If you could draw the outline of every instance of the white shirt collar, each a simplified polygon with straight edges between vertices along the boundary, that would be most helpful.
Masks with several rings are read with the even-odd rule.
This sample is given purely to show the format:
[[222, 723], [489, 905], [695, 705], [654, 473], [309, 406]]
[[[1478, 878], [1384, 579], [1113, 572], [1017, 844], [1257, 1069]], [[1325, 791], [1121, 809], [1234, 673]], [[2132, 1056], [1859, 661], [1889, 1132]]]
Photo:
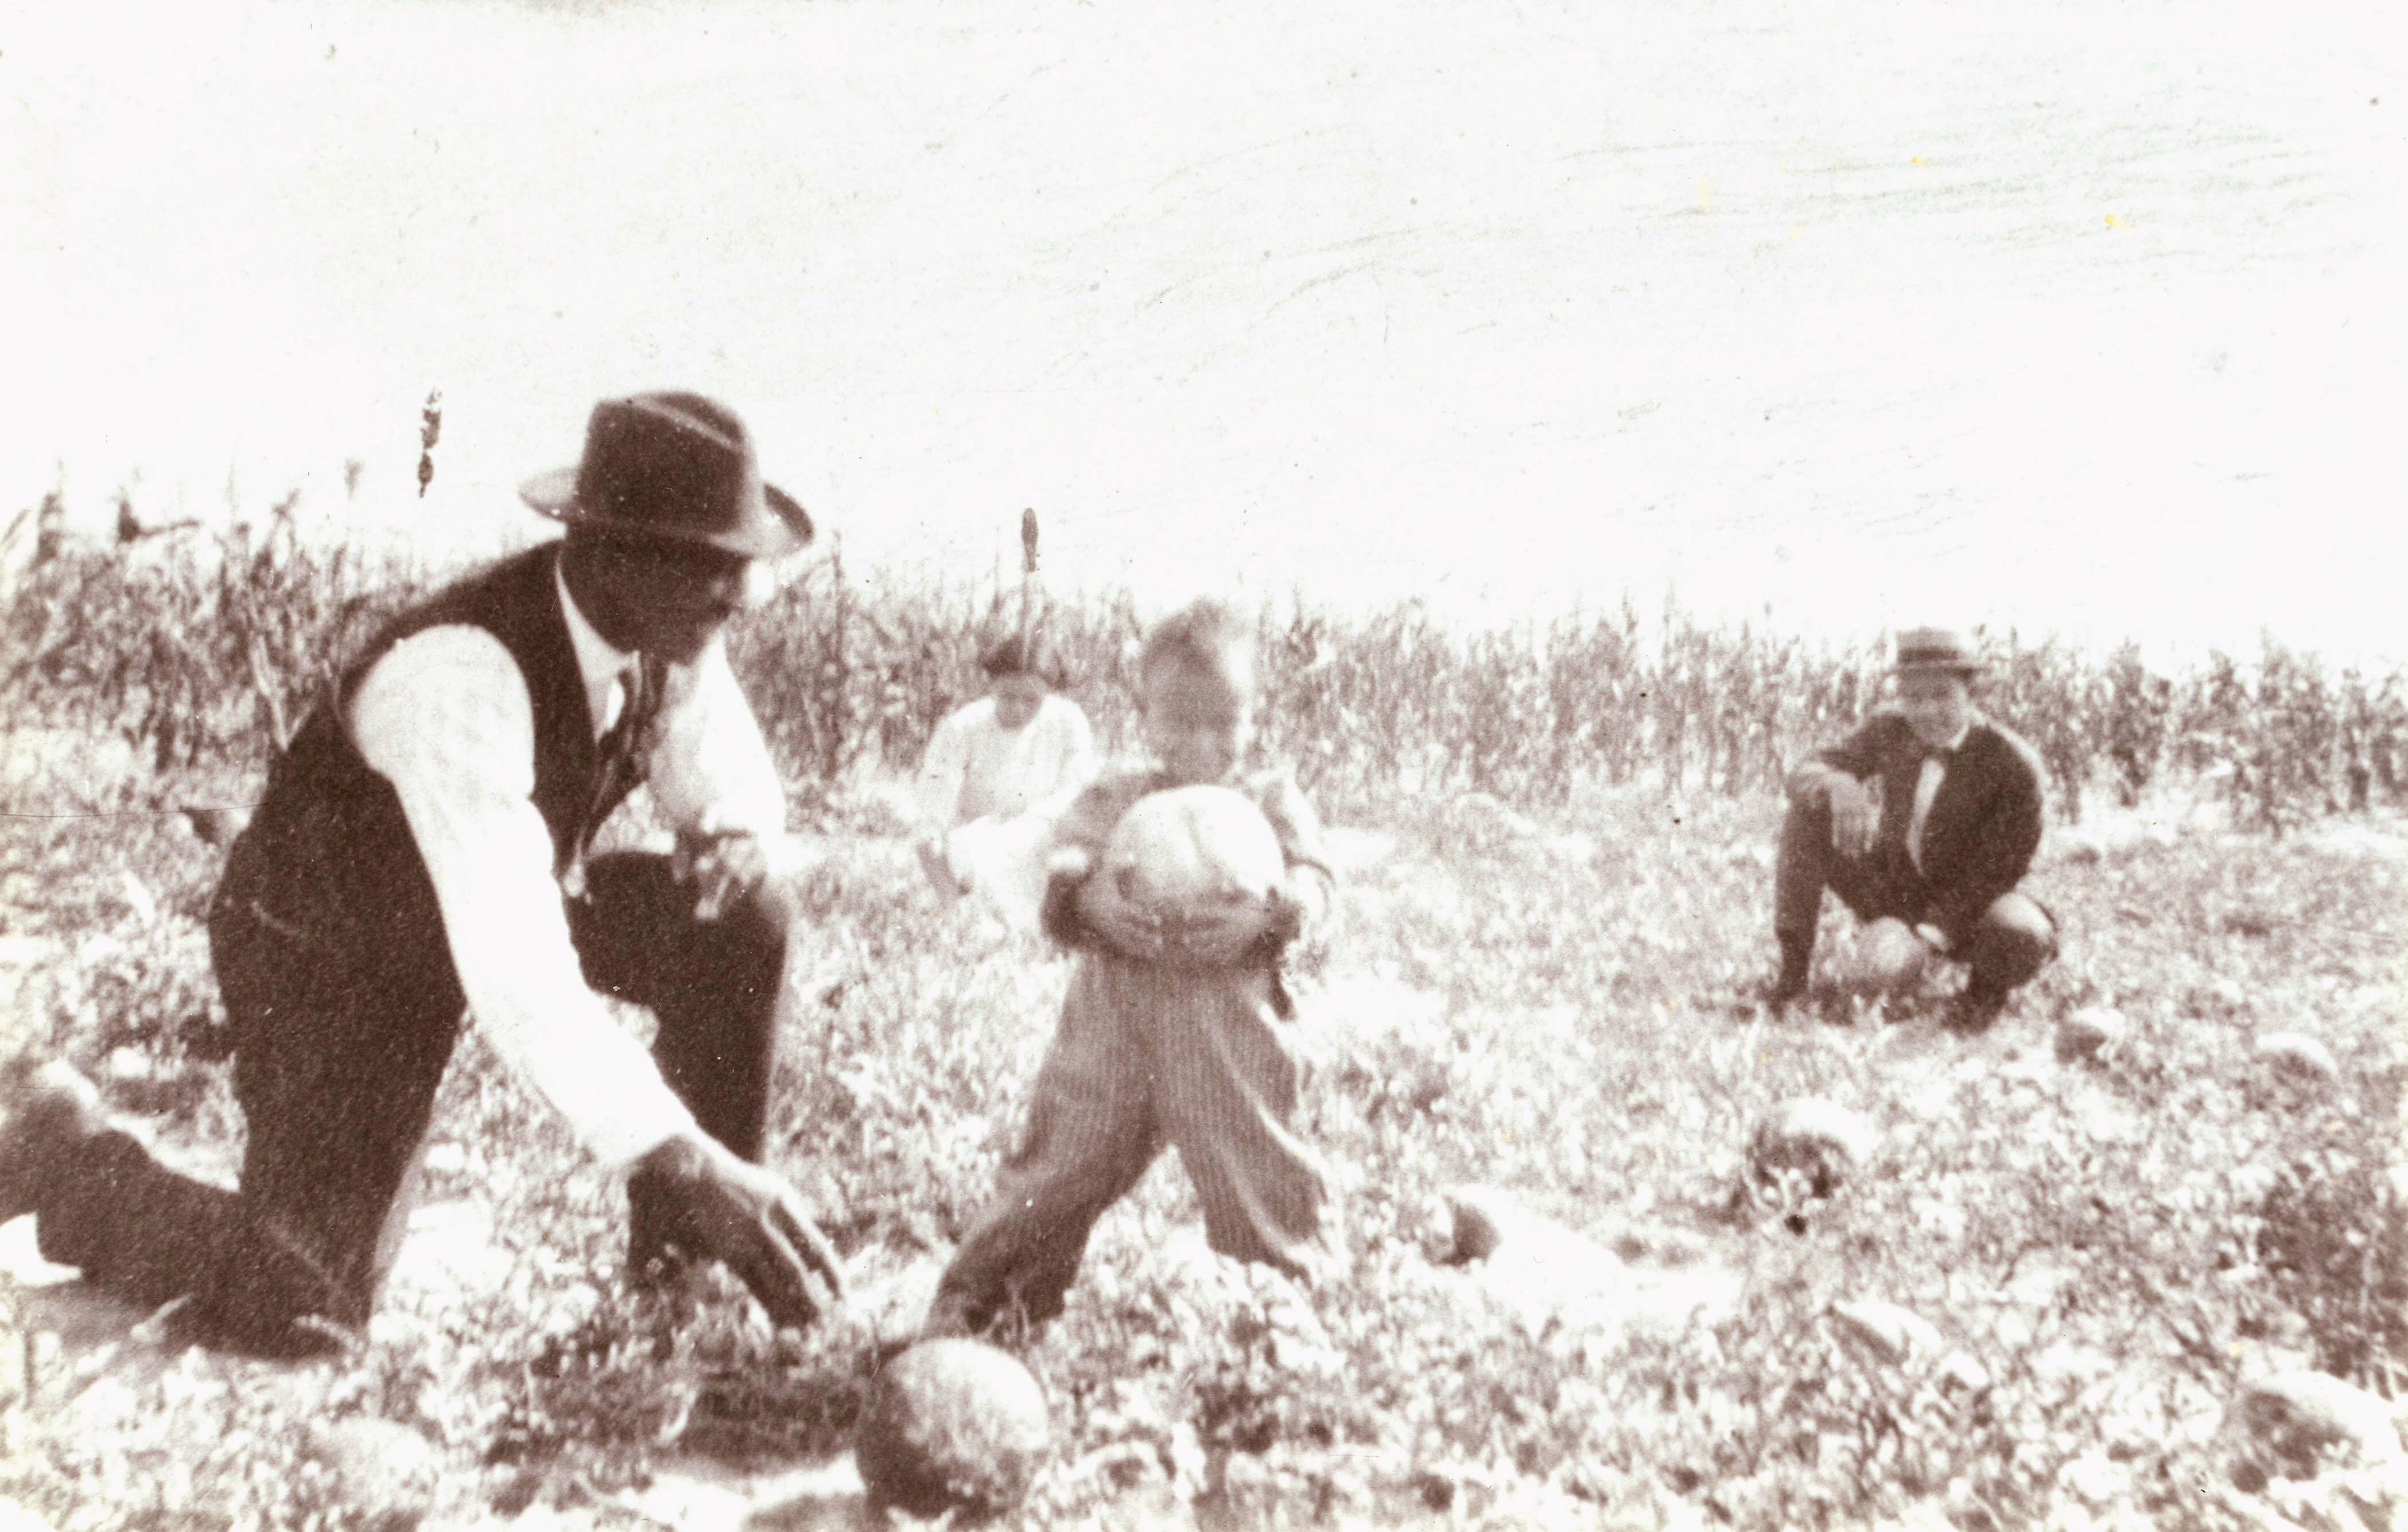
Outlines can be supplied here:
[[637, 653], [614, 648], [597, 631], [577, 605], [566, 585], [558, 556], [553, 563], [554, 580], [589, 709], [589, 718], [597, 738], [607, 730], [606, 716], [613, 683], [637, 663]]
[[1978, 715], [1969, 713], [1964, 723], [1955, 737], [1938, 748], [1952, 754], [1964, 744], [1978, 719]]

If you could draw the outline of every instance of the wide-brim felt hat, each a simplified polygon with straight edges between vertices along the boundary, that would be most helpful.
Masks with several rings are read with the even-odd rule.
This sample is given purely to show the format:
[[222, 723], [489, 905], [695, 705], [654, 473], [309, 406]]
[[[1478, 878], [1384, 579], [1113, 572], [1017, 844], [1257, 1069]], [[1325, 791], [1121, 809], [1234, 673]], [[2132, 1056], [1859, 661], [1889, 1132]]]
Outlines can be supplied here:
[[1898, 673], [1943, 672], [1972, 676], [1984, 668], [1978, 653], [1960, 631], [1942, 627], [1917, 627], [1901, 631], [1897, 639], [1896, 669]]
[[591, 413], [583, 453], [578, 464], [537, 476], [521, 486], [522, 498], [535, 509], [572, 525], [705, 544], [748, 557], [775, 559], [808, 546], [815, 531], [808, 513], [792, 496], [762, 480], [753, 437], [735, 412], [700, 394], [667, 391], [604, 400]]

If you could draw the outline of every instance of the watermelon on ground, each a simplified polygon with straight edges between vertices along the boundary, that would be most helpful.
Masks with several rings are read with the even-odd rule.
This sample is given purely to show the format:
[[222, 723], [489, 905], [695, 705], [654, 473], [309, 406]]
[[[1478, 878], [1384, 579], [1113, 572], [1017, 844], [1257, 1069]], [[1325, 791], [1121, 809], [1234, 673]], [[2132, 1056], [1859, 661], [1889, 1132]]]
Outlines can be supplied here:
[[1014, 1357], [990, 1345], [966, 1339], [945, 1338], [920, 1342], [889, 1362], [874, 1382], [855, 1443], [855, 1459], [871, 1506], [929, 1518], [952, 1511], [960, 1518], [976, 1520], [1008, 1511], [1024, 1497], [1050, 1444], [1050, 1419], [1043, 1393], [1033, 1375]]

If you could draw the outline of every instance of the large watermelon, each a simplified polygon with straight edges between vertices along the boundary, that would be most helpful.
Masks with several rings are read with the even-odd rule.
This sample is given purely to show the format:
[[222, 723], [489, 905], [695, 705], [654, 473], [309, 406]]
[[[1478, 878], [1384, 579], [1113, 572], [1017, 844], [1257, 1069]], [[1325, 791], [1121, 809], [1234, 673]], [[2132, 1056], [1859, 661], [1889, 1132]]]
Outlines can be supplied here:
[[1284, 856], [1272, 827], [1253, 802], [1235, 790], [1214, 785], [1197, 785], [1155, 792], [1138, 800], [1113, 827], [1104, 865], [1124, 898], [1166, 913], [1198, 912], [1227, 904], [1263, 901], [1284, 875]]
[[929, 1518], [952, 1511], [962, 1525], [1002, 1514], [1023, 1499], [1050, 1444], [1050, 1421], [1044, 1395], [1033, 1375], [1014, 1357], [982, 1341], [945, 1338], [921, 1341], [889, 1362], [874, 1382], [855, 1441], [855, 1459], [871, 1506]]

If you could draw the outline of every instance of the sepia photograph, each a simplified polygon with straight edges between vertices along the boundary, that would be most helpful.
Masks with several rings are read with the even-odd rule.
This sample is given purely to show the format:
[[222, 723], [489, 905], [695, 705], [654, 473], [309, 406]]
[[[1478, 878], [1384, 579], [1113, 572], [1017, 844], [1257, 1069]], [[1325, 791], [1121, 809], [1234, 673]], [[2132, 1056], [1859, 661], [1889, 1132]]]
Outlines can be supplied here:
[[2161, 0], [0, 0], [0, 1532], [867, 1532], [875, 1527], [2394, 1532], [2408, 1501], [2408, 16], [2378, 5]]

